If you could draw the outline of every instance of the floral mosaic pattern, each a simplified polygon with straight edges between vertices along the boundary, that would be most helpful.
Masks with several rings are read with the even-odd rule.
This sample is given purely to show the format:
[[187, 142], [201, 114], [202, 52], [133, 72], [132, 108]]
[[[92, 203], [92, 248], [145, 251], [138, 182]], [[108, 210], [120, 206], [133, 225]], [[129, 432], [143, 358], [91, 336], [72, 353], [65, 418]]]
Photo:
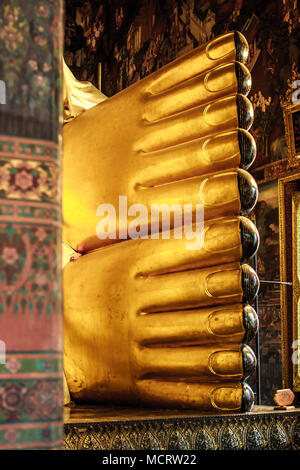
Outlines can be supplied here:
[[[22, 118], [26, 118], [29, 122], [24, 122], [18, 130], [17, 135], [31, 136], [37, 138], [38, 127], [33, 125], [34, 122], [52, 122], [52, 126], [48, 126], [49, 137], [58, 136], [58, 111], [60, 91], [59, 70], [59, 28], [60, 2], [56, 0], [33, 0], [29, 2], [24, 0], [4, 0], [0, 6], [0, 47], [2, 52], [0, 62], [1, 79], [6, 83], [6, 105], [2, 105], [0, 110], [1, 128], [8, 135], [14, 134], [16, 122]], [[40, 128], [43, 133], [39, 137], [45, 137], [46, 129]], [[53, 134], [53, 125], [55, 129]]]
[[21, 314], [28, 313], [50, 314], [59, 312], [61, 299], [59, 290], [60, 268], [60, 260], [57, 256], [58, 244], [56, 237], [57, 228], [39, 226], [34, 229], [29, 226], [14, 227], [13, 225], [7, 225], [2, 228], [0, 235], [0, 281], [1, 285], [0, 296], [0, 313], [8, 314], [12, 312]]
[[55, 421], [61, 420], [61, 413], [58, 404], [62, 406], [63, 402], [62, 391], [62, 379], [49, 380], [39, 380], [25, 379], [23, 380], [12, 380], [2, 381], [0, 388], [0, 423], [12, 422]]
[[0, 159], [0, 198], [11, 198], [37, 200], [41, 200], [49, 202], [57, 202], [57, 182], [59, 178], [59, 171], [58, 167], [45, 162], [30, 162], [26, 160], [14, 160], [10, 159], [9, 161]]

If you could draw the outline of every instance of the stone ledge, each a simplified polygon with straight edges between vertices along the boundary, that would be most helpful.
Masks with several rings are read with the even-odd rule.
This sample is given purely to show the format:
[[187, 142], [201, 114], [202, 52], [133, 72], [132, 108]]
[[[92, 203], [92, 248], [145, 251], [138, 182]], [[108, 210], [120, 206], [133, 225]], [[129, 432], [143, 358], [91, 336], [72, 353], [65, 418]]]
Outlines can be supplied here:
[[271, 407], [255, 407], [251, 413], [226, 413], [222, 414], [200, 413], [188, 410], [160, 410], [103, 406], [77, 406], [73, 408], [65, 408], [65, 448], [69, 450], [217, 450], [225, 449], [232, 450], [300, 450], [300, 425], [299, 421], [300, 409], [285, 411], [276, 411]]

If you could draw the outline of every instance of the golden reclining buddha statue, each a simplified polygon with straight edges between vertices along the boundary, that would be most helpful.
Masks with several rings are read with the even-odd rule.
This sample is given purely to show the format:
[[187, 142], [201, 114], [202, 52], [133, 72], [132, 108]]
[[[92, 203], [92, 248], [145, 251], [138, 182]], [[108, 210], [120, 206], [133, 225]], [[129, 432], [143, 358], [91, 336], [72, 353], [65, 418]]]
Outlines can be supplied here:
[[[245, 65], [248, 55], [248, 44], [240, 33], [232, 32], [202, 45], [107, 100], [99, 95], [99, 103], [82, 112], [64, 125], [63, 186], [64, 241], [81, 255], [73, 258], [64, 268], [64, 362], [65, 376], [72, 399], [78, 403], [100, 403], [175, 408], [186, 408], [209, 411], [251, 410], [254, 401], [253, 392], [244, 380], [255, 370], [256, 356], [247, 344], [256, 333], [258, 325], [257, 315], [249, 304], [257, 294], [259, 282], [255, 272], [246, 262], [256, 253], [260, 238], [253, 223], [245, 217], [257, 201], [257, 185], [247, 170], [255, 158], [256, 148], [253, 138], [248, 131], [253, 121], [253, 110], [247, 96], [251, 87], [251, 76]], [[156, 226], [157, 232], [153, 233], [151, 218], [153, 204], [171, 207], [196, 207], [201, 204], [204, 209], [204, 226], [201, 243], [188, 250], [186, 237], [177, 237], [176, 217], [170, 218], [171, 230], [166, 237], [161, 218]], [[113, 236], [107, 228], [110, 222], [99, 227], [99, 204], [108, 204], [115, 209], [116, 217]], [[119, 213], [120, 196], [126, 196], [126, 203], [131, 207], [125, 224]], [[130, 237], [130, 227], [139, 212], [139, 228], [144, 236]], [[192, 210], [191, 224], [197, 226], [196, 212]]]

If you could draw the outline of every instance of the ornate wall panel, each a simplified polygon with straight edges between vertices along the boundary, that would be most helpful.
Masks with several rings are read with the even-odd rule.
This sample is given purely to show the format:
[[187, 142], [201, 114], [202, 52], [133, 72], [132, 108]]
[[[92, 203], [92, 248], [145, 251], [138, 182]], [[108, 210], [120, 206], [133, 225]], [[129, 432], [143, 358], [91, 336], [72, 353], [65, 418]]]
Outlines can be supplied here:
[[72, 450], [293, 450], [300, 450], [300, 437], [299, 412], [274, 412], [271, 407], [257, 408], [254, 413], [241, 415], [201, 416], [186, 417], [180, 411], [177, 418], [169, 418], [161, 416], [153, 419], [153, 413], [142, 410], [143, 418], [133, 417], [139, 411], [134, 409], [130, 420], [130, 411], [127, 410], [127, 420], [124, 419], [124, 409], [120, 413], [115, 409], [115, 418], [108, 420], [107, 418], [97, 419], [94, 414], [85, 410], [84, 417], [67, 420], [65, 426], [65, 450]]

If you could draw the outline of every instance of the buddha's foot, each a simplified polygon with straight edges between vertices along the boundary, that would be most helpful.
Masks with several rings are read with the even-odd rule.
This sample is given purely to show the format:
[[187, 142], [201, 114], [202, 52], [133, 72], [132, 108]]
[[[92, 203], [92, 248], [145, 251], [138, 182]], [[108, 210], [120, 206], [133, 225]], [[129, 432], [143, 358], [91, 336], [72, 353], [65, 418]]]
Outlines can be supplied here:
[[[64, 240], [75, 249], [83, 253], [122, 239], [130, 238], [127, 230], [121, 235], [119, 221], [119, 196], [126, 196], [128, 207], [134, 204], [142, 204], [148, 212], [140, 219], [140, 225], [148, 229], [150, 225], [151, 205], [193, 204], [203, 204], [206, 221], [218, 217], [239, 215], [242, 209], [251, 209], [255, 201], [256, 185], [247, 173], [238, 173], [238, 168], [248, 169], [255, 156], [255, 143], [248, 131], [253, 119], [253, 111], [250, 102], [246, 97], [251, 85], [250, 73], [243, 64], [247, 57], [248, 47], [244, 38], [238, 33], [230, 33], [194, 50], [125, 90], [82, 114], [64, 127], [64, 149], [63, 168]], [[111, 204], [116, 211], [116, 231], [112, 238], [106, 238], [107, 232], [99, 230], [100, 213], [95, 213], [100, 204]], [[240, 195], [241, 181], [248, 181], [249, 194], [244, 199]], [[135, 217], [128, 214], [128, 223]]]
[[244, 384], [244, 379], [252, 373], [256, 362], [253, 352], [246, 344], [256, 332], [258, 320], [255, 312], [247, 303], [257, 294], [258, 280], [254, 271], [247, 265], [241, 263], [253, 255], [257, 248], [258, 236], [255, 226], [242, 216], [225, 219], [213, 220], [206, 224], [203, 247], [197, 250], [188, 250], [184, 248], [186, 240], [132, 240], [102, 248], [84, 255], [66, 266], [64, 270], [64, 285], [68, 286], [64, 294], [65, 330], [65, 373], [72, 398], [76, 401], [100, 403], [126, 404], [206, 410], [249, 410], [253, 404], [253, 394], [248, 386]]

